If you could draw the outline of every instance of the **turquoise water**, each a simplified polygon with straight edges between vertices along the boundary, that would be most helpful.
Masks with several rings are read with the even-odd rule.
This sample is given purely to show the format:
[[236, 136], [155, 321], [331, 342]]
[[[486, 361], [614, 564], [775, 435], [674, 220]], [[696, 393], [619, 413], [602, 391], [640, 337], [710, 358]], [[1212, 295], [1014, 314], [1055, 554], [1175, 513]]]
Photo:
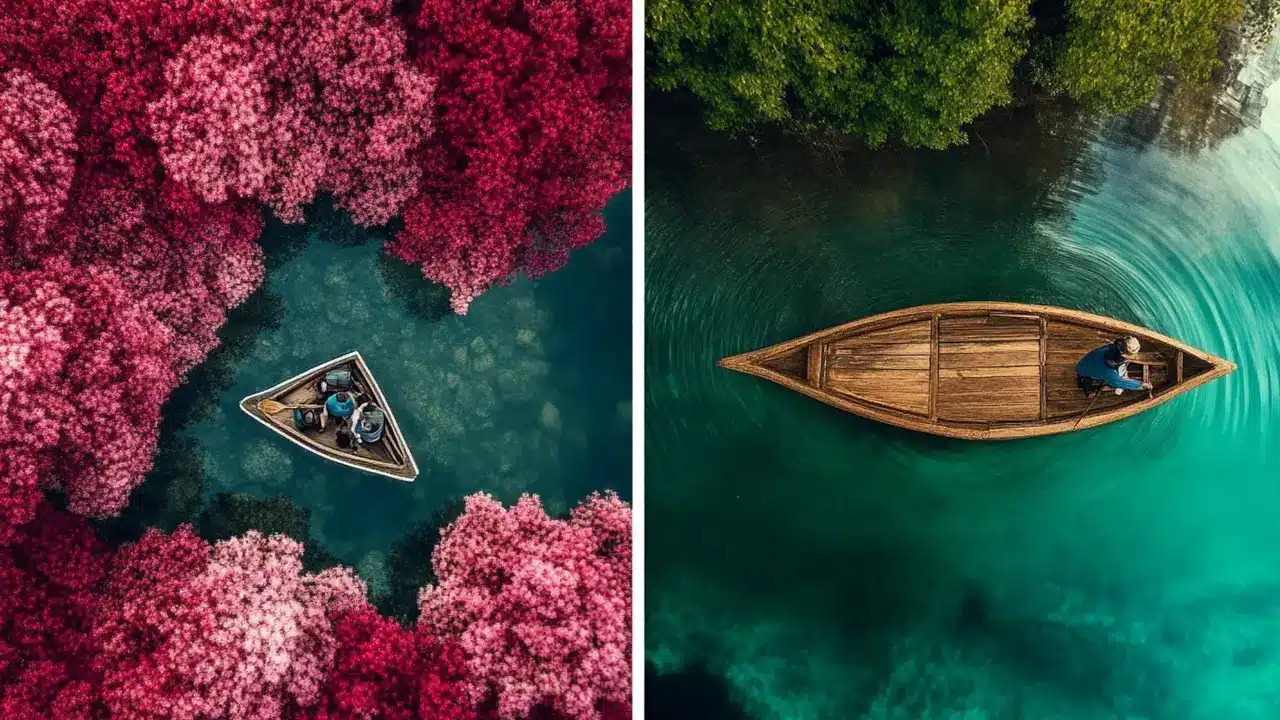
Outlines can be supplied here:
[[[526, 492], [540, 494], [549, 510], [565, 511], [593, 490], [613, 489], [630, 500], [630, 355], [631, 197], [626, 191], [606, 208], [607, 235], [572, 256], [565, 269], [534, 282], [523, 277], [480, 296], [465, 317], [449, 314], [446, 294], [401, 263], [385, 259], [380, 248], [386, 232], [360, 230], [340, 214], [318, 209], [300, 229], [270, 223], [264, 237], [269, 269], [264, 287], [233, 315], [223, 332], [224, 346], [199, 368], [170, 404], [162, 446], [181, 446], [197, 465], [168, 490], [170, 507], [181, 493], [241, 492], [264, 498], [284, 494], [309, 513], [311, 536], [343, 562], [363, 568], [378, 566], [396, 540], [450, 499], [482, 490], [510, 503]], [[416, 482], [404, 483], [328, 462], [278, 437], [238, 409], [240, 399], [350, 350], [359, 350], [383, 389], [421, 470]], [[153, 477], [145, 487], [165, 487]]]
[[[1120, 127], [1098, 128], [1012, 112], [978, 127], [980, 142], [946, 153], [813, 154], [791, 142], [766, 140], [754, 147], [697, 133], [692, 118], [649, 113], [646, 214], [646, 642], [649, 706], [674, 716], [784, 718], [1275, 718], [1280, 709], [1280, 450], [1280, 108], [1274, 86], [1258, 124], [1198, 155], [1173, 153]], [[1147, 326], [1238, 363], [1239, 371], [1127, 421], [1074, 435], [978, 445], [911, 433], [846, 414], [756, 378], [715, 368], [716, 359], [890, 309], [936, 302], [981, 299], [1024, 301], [1083, 309]]]

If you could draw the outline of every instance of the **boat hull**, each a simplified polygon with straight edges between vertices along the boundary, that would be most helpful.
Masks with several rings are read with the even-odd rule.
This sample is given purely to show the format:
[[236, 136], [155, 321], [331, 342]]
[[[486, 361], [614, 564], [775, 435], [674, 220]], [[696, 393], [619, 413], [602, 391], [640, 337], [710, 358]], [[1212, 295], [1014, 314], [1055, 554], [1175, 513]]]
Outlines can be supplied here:
[[[1236, 365], [1151, 330], [1103, 316], [1051, 306], [996, 302], [966, 302], [922, 306], [876, 315], [762, 349], [722, 359], [719, 366], [762, 377], [830, 405], [867, 418], [915, 431], [968, 440], [999, 440], [1043, 436], [1099, 426], [1137, 414], [1235, 370]], [[1146, 364], [1130, 364], [1129, 376], [1152, 383], [1153, 391], [1126, 392], [1118, 397], [1109, 391], [1094, 398], [1076, 386], [1075, 364], [1087, 352], [1124, 335], [1135, 335], [1144, 347], [1138, 357]]]
[[[355, 350], [309, 369], [270, 388], [243, 398], [239, 407], [251, 417], [300, 447], [331, 461], [367, 472], [412, 483], [419, 471], [389, 404], [361, 355]], [[315, 386], [330, 371], [342, 367], [351, 368], [359, 391], [363, 394], [359, 401], [372, 400], [385, 412], [386, 422], [382, 437], [375, 444], [349, 449], [339, 447], [336, 440], [335, 424], [330, 423], [324, 432], [303, 432], [294, 427], [291, 408], [268, 414], [261, 405], [263, 400], [273, 400], [286, 406], [311, 405], [318, 407], [323, 400]]]

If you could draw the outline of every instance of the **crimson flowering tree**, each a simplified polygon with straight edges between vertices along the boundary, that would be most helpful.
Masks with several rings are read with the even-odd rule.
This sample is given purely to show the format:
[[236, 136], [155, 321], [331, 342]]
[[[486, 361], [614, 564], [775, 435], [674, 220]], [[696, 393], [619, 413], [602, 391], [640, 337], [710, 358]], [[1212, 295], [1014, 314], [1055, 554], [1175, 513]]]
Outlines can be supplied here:
[[42, 270], [0, 271], [0, 418], [0, 478], [0, 543], [6, 542], [14, 527], [30, 520], [45, 488], [59, 485], [69, 496], [71, 510], [96, 517], [115, 513], [125, 504], [129, 491], [141, 481], [154, 453], [159, 410], [176, 381], [169, 353], [173, 333], [133, 301], [118, 274], [90, 267], [73, 270], [65, 261], [50, 260]]
[[311, 720], [350, 720], [368, 718], [384, 720], [417, 720], [422, 717], [443, 720], [470, 720], [476, 716], [466, 692], [466, 670], [460, 649], [454, 645], [441, 643], [420, 628], [407, 629], [367, 607], [344, 614], [334, 630], [338, 645], [336, 658], [323, 685], [321, 703], [306, 716]]
[[100, 716], [97, 698], [98, 678], [91, 665], [94, 650], [89, 631], [98, 606], [97, 586], [105, 574], [107, 554], [84, 519], [54, 510], [45, 503], [37, 509], [34, 520], [23, 527], [10, 545], [0, 547], [0, 716], [8, 720], [77, 720]]
[[302, 572], [302, 545], [283, 535], [264, 537], [255, 531], [209, 546], [184, 525], [169, 536], [151, 530], [137, 544], [122, 551], [109, 576], [107, 590], [93, 633], [100, 648], [96, 668], [103, 676], [102, 696], [114, 719], [199, 719], [274, 720], [320, 701], [322, 680], [334, 661], [337, 643], [334, 633], [334, 618], [363, 606], [365, 587], [348, 568], [334, 568], [313, 576]]
[[167, 93], [151, 106], [152, 125], [167, 172], [212, 203], [234, 196], [264, 200], [285, 222], [302, 222], [302, 207], [320, 191], [329, 191], [360, 225], [385, 224], [416, 190], [421, 173], [418, 154], [430, 131], [434, 82], [407, 61], [404, 32], [391, 16], [390, 0], [296, 0], [258, 5], [222, 34], [192, 39], [165, 68]]
[[438, 583], [421, 590], [419, 623], [431, 632], [457, 641], [467, 656], [472, 700], [479, 703], [496, 692], [498, 715], [503, 718], [525, 717], [541, 703], [571, 718], [598, 718], [602, 703], [626, 703], [630, 697], [631, 603], [630, 591], [631, 511], [615, 494], [594, 494], [581, 504], [567, 521], [549, 518], [536, 497], [525, 495], [509, 510], [483, 492], [466, 499], [466, 511], [443, 534], [432, 556]]
[[138, 304], [175, 332], [169, 355], [176, 373], [182, 374], [202, 360], [217, 344], [216, 334], [230, 309], [240, 304], [260, 283], [263, 276], [262, 253], [256, 242], [263, 225], [260, 215], [238, 204], [208, 205], [181, 186], [166, 184], [154, 199], [122, 178], [102, 175], [88, 181], [80, 191], [80, 202], [70, 211], [62, 251], [75, 266], [107, 265], [126, 280]]
[[69, 492], [72, 510], [99, 516], [117, 512], [151, 465], [160, 406], [184, 373], [211, 351], [228, 309], [242, 301], [261, 280], [260, 213], [248, 204], [211, 205], [162, 175], [153, 144], [142, 133], [147, 103], [157, 95], [163, 59], [223, 14], [208, 0], [172, 3], [149, 0], [84, 0], [15, 2], [0, 0], [0, 57], [11, 69], [0, 81], [0, 168], [6, 189], [0, 191], [0, 271], [7, 271], [0, 280], [0, 356], [21, 367], [6, 372], [0, 410], [16, 420], [0, 430], [0, 544], [13, 526], [29, 519], [42, 487], [61, 486]]
[[44, 243], [49, 229], [64, 208], [74, 171], [74, 119], [65, 103], [54, 91], [24, 71], [13, 70], [0, 77], [0, 252], [10, 255]]
[[630, 179], [630, 3], [625, 0], [424, 0], [415, 20], [419, 64], [438, 79], [436, 108], [439, 138], [426, 157], [423, 191], [405, 208], [405, 228], [388, 247], [392, 254], [410, 263], [420, 263], [426, 276], [451, 288], [453, 309], [462, 314], [478, 293], [522, 270], [533, 277], [562, 265], [570, 251], [594, 240], [604, 230], [599, 211]]

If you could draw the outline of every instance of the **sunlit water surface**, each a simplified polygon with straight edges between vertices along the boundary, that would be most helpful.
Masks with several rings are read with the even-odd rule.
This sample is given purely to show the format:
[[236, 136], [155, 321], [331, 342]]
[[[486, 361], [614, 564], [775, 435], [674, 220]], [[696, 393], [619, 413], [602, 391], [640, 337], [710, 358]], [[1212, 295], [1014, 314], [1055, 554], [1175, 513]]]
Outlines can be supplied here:
[[[679, 140], [695, 120], [650, 123], [646, 243], [647, 648], [651, 704], [685, 716], [783, 718], [1274, 718], [1280, 716], [1280, 283], [1280, 107], [1274, 89], [1261, 122], [1198, 157], [1135, 146], [1115, 131], [1075, 141], [1038, 130], [988, 135], [964, 149], [942, 154], [880, 154], [824, 162], [793, 148]], [[982, 299], [1034, 302], [1082, 309], [1150, 327], [1239, 364], [1237, 372], [1126, 421], [1075, 434], [1007, 443], [973, 444], [902, 431], [840, 412], [763, 380], [715, 368], [715, 360], [878, 312], [927, 303]]]

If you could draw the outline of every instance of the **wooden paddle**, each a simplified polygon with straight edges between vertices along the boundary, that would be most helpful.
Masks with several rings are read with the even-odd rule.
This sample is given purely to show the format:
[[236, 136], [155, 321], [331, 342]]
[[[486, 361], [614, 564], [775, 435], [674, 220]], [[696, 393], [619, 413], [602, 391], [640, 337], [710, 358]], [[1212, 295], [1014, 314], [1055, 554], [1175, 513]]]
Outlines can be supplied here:
[[1095, 392], [1091, 401], [1084, 412], [1081, 415], [1073, 427], [1073, 431], [1077, 429], [1079, 425], [1092, 408], [1097, 399], [1099, 398], [1102, 393], [1101, 388]]
[[317, 409], [323, 407], [320, 405], [285, 405], [277, 401], [270, 399], [263, 399], [258, 402], [257, 406], [260, 411], [268, 415], [272, 415], [284, 410], [312, 408], [310, 409]]

